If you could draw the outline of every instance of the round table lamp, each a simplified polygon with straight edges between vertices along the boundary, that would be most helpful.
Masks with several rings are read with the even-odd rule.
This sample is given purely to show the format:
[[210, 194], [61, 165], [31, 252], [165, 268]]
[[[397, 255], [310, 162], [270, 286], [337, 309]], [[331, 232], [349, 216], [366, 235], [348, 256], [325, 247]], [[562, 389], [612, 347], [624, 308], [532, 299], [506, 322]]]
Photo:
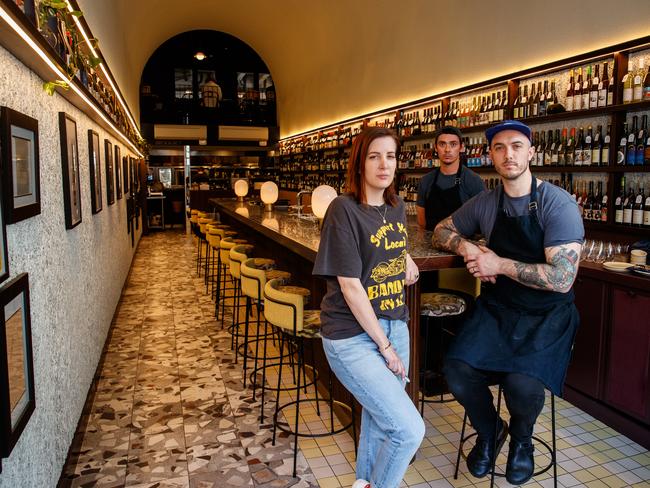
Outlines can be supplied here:
[[277, 201], [279, 194], [278, 186], [272, 181], [268, 181], [263, 183], [260, 189], [260, 196], [262, 201], [265, 205], [265, 210], [269, 212], [273, 209], [272, 205]]
[[337, 197], [337, 193], [335, 189], [328, 185], [320, 185], [313, 191], [311, 199], [311, 205], [314, 215], [322, 222], [328, 207], [332, 200]]
[[248, 191], [248, 184], [247, 180], [243, 179], [240, 179], [235, 182], [234, 187], [235, 194], [237, 195], [238, 201], [242, 202], [244, 201], [244, 197], [247, 195]]

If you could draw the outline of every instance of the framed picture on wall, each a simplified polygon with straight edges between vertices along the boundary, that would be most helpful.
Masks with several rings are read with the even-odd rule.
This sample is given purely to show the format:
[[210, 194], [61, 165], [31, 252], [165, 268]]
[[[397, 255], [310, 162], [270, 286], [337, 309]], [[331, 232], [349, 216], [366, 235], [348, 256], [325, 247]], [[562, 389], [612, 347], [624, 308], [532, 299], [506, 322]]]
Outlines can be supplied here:
[[105, 140], [105, 155], [106, 177], [107, 203], [108, 205], [112, 205], [115, 201], [114, 180], [113, 155], [112, 145], [109, 140]]
[[72, 229], [82, 222], [81, 194], [79, 164], [77, 137], [76, 122], [72, 117], [63, 112], [59, 112], [60, 137], [61, 141], [63, 181], [65, 216], [66, 229]]
[[115, 152], [114, 150], [115, 156], [114, 160], [115, 172], [115, 185], [117, 197], [118, 200], [122, 198], [122, 193], [121, 170], [121, 151], [120, 146], [116, 145], [114, 146]]
[[124, 193], [127, 194], [129, 193], [129, 188], [128, 163], [129, 157], [125, 156], [124, 155], [122, 163], [123, 167], [123, 177], [124, 189]]
[[103, 207], [102, 196], [101, 158], [100, 156], [101, 152], [99, 135], [94, 130], [88, 130], [89, 163], [90, 173], [90, 181], [91, 197], [92, 213], [95, 214], [101, 211]]
[[9, 277], [9, 268], [7, 244], [6, 229], [3, 206], [0, 205], [0, 269], [0, 283]]
[[38, 215], [41, 211], [38, 124], [37, 120], [6, 107], [0, 107], [0, 142], [2, 160], [4, 217], [8, 225]]
[[15, 445], [35, 409], [35, 395], [31, 330], [28, 275], [24, 272], [0, 289], [0, 306], [2, 310], [0, 323], [0, 447], [2, 456], [7, 458]]

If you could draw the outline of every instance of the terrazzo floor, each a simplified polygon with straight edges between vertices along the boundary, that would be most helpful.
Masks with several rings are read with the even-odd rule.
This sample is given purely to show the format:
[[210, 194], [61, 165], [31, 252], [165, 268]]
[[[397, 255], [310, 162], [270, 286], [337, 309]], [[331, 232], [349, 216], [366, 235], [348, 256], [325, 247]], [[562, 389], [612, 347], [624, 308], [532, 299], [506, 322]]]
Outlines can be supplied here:
[[[230, 335], [213, 316], [214, 304], [206, 293], [203, 278], [195, 275], [195, 242], [184, 234], [167, 231], [142, 238], [106, 344], [105, 350], [58, 486], [62, 487], [219, 488], [250, 486], [261, 488], [307, 487], [348, 488], [354, 481], [354, 443], [349, 433], [317, 439], [299, 440], [298, 477], [291, 478], [293, 458], [292, 440], [280, 432], [274, 447], [271, 442], [271, 423], [259, 424], [260, 395], [253, 399], [250, 387], [244, 388], [241, 364], [235, 364]], [[558, 487], [650, 487], [650, 452], [565, 401], [557, 399]], [[464, 409], [455, 402], [425, 406], [426, 435], [416, 459], [407, 472], [402, 486], [412, 488], [489, 486], [489, 479], [478, 480], [469, 475], [462, 461], [458, 479], [452, 478]], [[300, 411], [301, 428], [316, 433], [327, 431], [331, 422], [325, 408], [318, 417], [314, 407], [306, 404]], [[543, 439], [550, 440], [550, 405], [546, 405], [535, 433]], [[553, 486], [550, 472], [535, 477], [526, 486]], [[265, 399], [265, 412], [272, 412], [274, 398]], [[277, 370], [267, 375], [268, 384], [276, 384]], [[497, 479], [496, 486], [509, 486], [502, 477]], [[229, 324], [232, 318], [228, 308], [224, 321]], [[549, 456], [537, 453], [539, 464]], [[289, 393], [282, 393], [281, 402], [293, 396]], [[286, 409], [287, 418], [293, 418], [293, 411]], [[498, 462], [505, 463], [505, 449]], [[286, 383], [292, 375], [282, 374]]]

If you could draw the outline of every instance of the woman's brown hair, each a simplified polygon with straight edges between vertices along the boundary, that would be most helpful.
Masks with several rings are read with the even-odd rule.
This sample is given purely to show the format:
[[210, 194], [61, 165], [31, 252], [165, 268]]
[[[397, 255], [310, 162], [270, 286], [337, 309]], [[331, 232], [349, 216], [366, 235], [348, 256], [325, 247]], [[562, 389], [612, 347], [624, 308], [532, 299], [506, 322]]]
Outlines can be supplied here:
[[[351, 150], [347, 173], [346, 190], [360, 203], [367, 203], [364, 184], [365, 162], [370, 144], [377, 138], [386, 137], [391, 137], [395, 141], [396, 147], [396, 158], [399, 151], [400, 145], [399, 140], [395, 132], [391, 129], [380, 127], [369, 127], [362, 130], [354, 139]], [[385, 203], [393, 206], [397, 205], [398, 200], [395, 188], [395, 177], [389, 186], [384, 191], [383, 196]]]

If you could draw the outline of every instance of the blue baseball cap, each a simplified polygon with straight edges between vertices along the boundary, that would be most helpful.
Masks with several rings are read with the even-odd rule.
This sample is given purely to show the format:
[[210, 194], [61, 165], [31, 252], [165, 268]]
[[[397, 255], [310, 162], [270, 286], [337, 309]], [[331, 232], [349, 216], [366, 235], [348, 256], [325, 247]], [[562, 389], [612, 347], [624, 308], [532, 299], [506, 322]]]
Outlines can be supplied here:
[[487, 129], [485, 133], [489, 145], [491, 145], [492, 140], [494, 136], [498, 133], [502, 131], [509, 130], [514, 130], [524, 134], [530, 141], [532, 132], [530, 128], [523, 123], [516, 120], [507, 120]]

